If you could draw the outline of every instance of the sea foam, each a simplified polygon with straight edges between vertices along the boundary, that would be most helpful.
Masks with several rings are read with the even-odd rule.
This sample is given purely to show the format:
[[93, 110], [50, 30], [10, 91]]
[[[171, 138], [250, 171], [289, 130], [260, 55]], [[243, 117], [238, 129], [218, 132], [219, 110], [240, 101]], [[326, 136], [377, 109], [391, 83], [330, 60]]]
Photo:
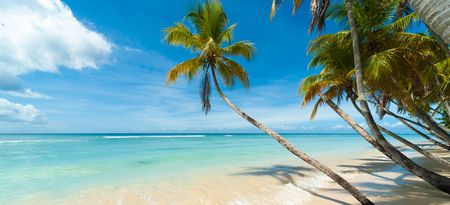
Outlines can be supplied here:
[[24, 143], [50, 143], [67, 142], [77, 142], [82, 140], [2, 140], [1, 142], [0, 140], [0, 144], [7, 144]]
[[206, 136], [204, 135], [162, 135], [144, 136], [130, 136], [124, 135], [126, 136], [103, 136], [104, 139], [131, 139], [148, 138], [202, 138]]

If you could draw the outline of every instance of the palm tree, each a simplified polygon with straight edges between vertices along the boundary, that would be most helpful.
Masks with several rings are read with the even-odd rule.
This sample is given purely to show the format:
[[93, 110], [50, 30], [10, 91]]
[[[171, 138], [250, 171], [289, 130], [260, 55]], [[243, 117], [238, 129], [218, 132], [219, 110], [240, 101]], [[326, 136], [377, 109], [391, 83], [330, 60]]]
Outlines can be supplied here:
[[328, 176], [356, 198], [362, 204], [374, 204], [369, 200], [363, 194], [343, 178], [319, 161], [312, 158], [297, 148], [276, 132], [249, 116], [232, 103], [224, 94], [221, 89], [217, 77], [218, 74], [221, 78], [223, 84], [230, 87], [235, 85], [235, 80], [239, 80], [245, 87], [249, 87], [248, 75], [244, 69], [237, 62], [230, 59], [229, 56], [241, 56], [247, 59], [251, 58], [254, 51], [254, 45], [246, 40], [231, 44], [233, 31], [236, 24], [228, 26], [228, 20], [221, 4], [218, 0], [210, 0], [203, 4], [189, 13], [185, 17], [192, 25], [192, 29], [183, 23], [178, 23], [174, 26], [170, 27], [165, 30], [165, 38], [166, 42], [172, 45], [181, 46], [185, 47], [197, 53], [195, 58], [190, 59], [177, 65], [170, 70], [167, 75], [167, 83], [174, 83], [180, 75], [184, 75], [191, 79], [201, 72], [202, 77], [200, 89], [200, 93], [203, 111], [207, 114], [211, 107], [209, 99], [211, 86], [210, 85], [210, 73], [216, 89], [220, 97], [239, 115], [253, 125], [269, 135], [289, 151], [296, 156]]
[[[311, 0], [311, 12], [312, 18], [307, 32], [310, 33], [315, 29], [319, 31], [324, 28], [326, 15], [330, 2], [329, 0]], [[450, 142], [450, 137], [449, 130], [441, 126], [420, 108], [416, 107], [413, 112], [418, 117], [431, 129], [433, 134], [443, 139], [448, 142]], [[375, 11], [382, 10], [385, 5], [391, 5], [396, 2], [396, 18], [400, 18], [405, 11], [408, 11], [408, 5], [406, 0], [401, 0], [397, 1], [391, 0], [385, 0], [383, 1], [364, 1], [364, 4], [370, 5], [370, 8]], [[372, 131], [374, 131], [379, 136], [381, 133], [376, 126], [371, 113], [367, 105], [363, 91], [358, 91], [358, 93], [362, 109], [364, 114], [363, 115]], [[355, 20], [353, 17], [353, 8], [349, 7], [354, 3], [362, 3], [360, 1], [345, 0], [346, 10], [344, 10], [347, 17], [349, 26], [352, 33], [352, 36], [356, 43], [358, 38]], [[443, 25], [444, 28], [449, 28], [447, 33], [450, 37], [450, 26], [446, 26], [443, 24], [450, 24], [450, 21], [445, 22], [446, 18], [442, 19], [441, 17], [450, 16], [450, 10], [440, 9], [432, 4], [427, 4], [427, 9], [433, 7], [435, 12], [437, 14], [443, 14], [439, 18], [441, 23], [433, 25]], [[362, 78], [359, 65], [360, 59], [358, 55], [359, 51], [358, 45], [355, 45], [354, 49], [355, 55], [354, 59], [355, 63], [355, 76], [358, 87], [362, 88]], [[283, 1], [284, 0], [273, 0], [271, 9], [270, 18], [272, 19], [277, 11], [280, 7]], [[303, 0], [293, 0], [293, 15], [297, 11]], [[442, 104], [450, 108], [450, 99], [444, 96]], [[450, 52], [446, 44], [441, 47], [448, 56]], [[415, 4], [422, 6], [426, 5], [417, 2], [420, 0], [416, 0]], [[429, 14], [430, 18], [438, 19], [438, 17]], [[373, 25], [368, 26], [364, 25], [366, 27], [373, 27]], [[428, 0], [432, 2], [437, 0]], [[439, 3], [444, 5], [447, 3]], [[415, 0], [409, 0], [412, 2]], [[442, 40], [439, 37], [438, 40]]]
[[418, 14], [422, 21], [435, 33], [443, 40], [448, 44], [450, 44], [450, 9], [448, 9], [450, 6], [450, 1], [442, 0], [409, 0], [410, 4]]
[[392, 112], [384, 106], [382, 107], [378, 105], [382, 104], [377, 100], [376, 102], [372, 102], [373, 105], [380, 107], [377, 109], [383, 109], [386, 114], [395, 118], [407, 127], [416, 133], [420, 136], [426, 139], [432, 143], [440, 147], [445, 149], [450, 150], [450, 146], [444, 144], [434, 139], [422, 132], [415, 128], [412, 124], [416, 125], [428, 131], [429, 131], [429, 128], [419, 123], [403, 117], [396, 114]]
[[[431, 38], [426, 36], [414, 35], [407, 33], [398, 32], [387, 37], [400, 39], [409, 44], [407, 46], [412, 49], [395, 48], [395, 50], [388, 50], [380, 56], [375, 56], [373, 62], [380, 61], [379, 57], [389, 58], [389, 55], [402, 53], [405, 55], [414, 55], [420, 58], [447, 59], [446, 49], [439, 46], [438, 42]], [[355, 4], [362, 4], [358, 7], [363, 8], [363, 12], [368, 12], [369, 16], [357, 10], [357, 16], [361, 17], [366, 22], [360, 23], [360, 28], [354, 30], [353, 36], [357, 36], [358, 32], [362, 32], [364, 36], [372, 37], [372, 39], [376, 41], [371, 44], [372, 50], [377, 48], [376, 42], [381, 45], [385, 44], [384, 39], [373, 39], [375, 35], [370, 34], [374, 28], [381, 26], [384, 22], [377, 19], [386, 19], [390, 12], [383, 12], [375, 15], [374, 22], [364, 18], [370, 18], [373, 8], [377, 8], [377, 12], [381, 10], [383, 6], [392, 7], [398, 2], [386, 0], [384, 1], [364, 1], [364, 3], [357, 3], [360, 1], [355, 1]], [[419, 105], [427, 103], [417, 101], [421, 99], [418, 95], [410, 95], [410, 92], [406, 92], [403, 97], [401, 103], [407, 103], [407, 110], [419, 118], [432, 130], [434, 134], [450, 143], [450, 134], [428, 115], [426, 111], [430, 108], [427, 104], [425, 107]], [[436, 70], [427, 73], [420, 71], [423, 67], [432, 69], [425, 70], [428, 71], [436, 68], [436, 66], [430, 66], [426, 64], [418, 64], [416, 69], [423, 73], [428, 74], [428, 81], [423, 86], [420, 94], [424, 95], [426, 102], [435, 102], [436, 96], [427, 94], [427, 89], [431, 86], [439, 87], [434, 90], [440, 91], [440, 100], [445, 99], [447, 92], [443, 92], [442, 87], [435, 86], [433, 82], [436, 81], [440, 84], [444, 84], [436, 77]], [[371, 128], [375, 133], [379, 133], [373, 121], [373, 117], [370, 117], [370, 110], [364, 108], [367, 103], [365, 97], [361, 98], [363, 91], [358, 89], [358, 95], [361, 100], [361, 108], [364, 114], [363, 115]], [[414, 15], [409, 15], [396, 23], [391, 25], [391, 29], [398, 30], [404, 30], [409, 22]], [[353, 13], [353, 7], [350, 1], [346, 1], [345, 13], [349, 22], [350, 30], [356, 26], [353, 18], [353, 24], [352, 17], [349, 13]], [[361, 81], [362, 77], [358, 68], [361, 66], [357, 64], [360, 58], [357, 54], [361, 52], [355, 52], [355, 77], [357, 82]], [[356, 83], [359, 88], [363, 88], [362, 84]], [[433, 61], [425, 61], [429, 64]], [[361, 42], [366, 41], [366, 39], [362, 39]], [[430, 92], [435, 95], [437, 92]], [[338, 12], [338, 16], [343, 14]], [[429, 98], [434, 96], [434, 100]], [[390, 86], [383, 82], [382, 84]], [[382, 30], [382, 32], [387, 32]]]
[[413, 149], [424, 156], [437, 162], [442, 165], [450, 168], [450, 162], [433, 154], [423, 149], [409, 141], [394, 133], [383, 127], [379, 125], [378, 124], [379, 129], [383, 132], [391, 136], [405, 145]]
[[[401, 60], [404, 53], [392, 46], [401, 45], [405, 42], [391, 42], [387, 39], [398, 40], [403, 38], [391, 38], [385, 35], [390, 35], [399, 27], [397, 22], [389, 26], [381, 27], [385, 22], [385, 17], [389, 17], [389, 13], [379, 9], [374, 11], [370, 5], [362, 5], [358, 3], [352, 5], [350, 1], [345, 1], [345, 9], [342, 8], [336, 12], [345, 12], [349, 21], [350, 31], [342, 31], [338, 33], [321, 36], [311, 43], [310, 50], [314, 55], [310, 65], [315, 66], [323, 66], [323, 70], [319, 75], [306, 78], [302, 83], [301, 91], [304, 95], [304, 103], [313, 100], [317, 95], [321, 97], [314, 107], [316, 108], [321, 104], [326, 103], [363, 137], [376, 148], [395, 162], [437, 188], [450, 194], [450, 179], [430, 171], [415, 163], [392, 146], [381, 133], [369, 109], [365, 95], [365, 91], [374, 92], [375, 87], [381, 84], [393, 84], [385, 81], [390, 78], [381, 78], [378, 71], [383, 68], [387, 69], [392, 65], [401, 65], [401, 63], [395, 64], [391, 59]], [[330, 99], [342, 99], [343, 93], [347, 93], [347, 97], [351, 99], [355, 106], [365, 118], [372, 134], [370, 135], [356, 124], [353, 120], [335, 105]], [[364, 27], [356, 29], [353, 10], [356, 9], [359, 20]], [[400, 73], [390, 73], [387, 75], [401, 75], [402, 71], [396, 71]], [[393, 7], [389, 4], [384, 4], [386, 10]], [[358, 32], [363, 34], [362, 41], [358, 37]], [[367, 77], [363, 87], [363, 76]], [[360, 102], [361, 108], [357, 105], [356, 101]], [[387, 56], [381, 60], [380, 56]], [[373, 22], [363, 22], [368, 20]]]
[[[407, 1], [418, 14], [420, 18], [430, 29], [438, 38], [447, 44], [450, 44], [450, 10], [448, 9], [450, 6], [450, 1], [440, 0], [399, 0], [399, 6], [396, 15], [400, 17], [402, 12], [408, 8]], [[330, 3], [330, 0], [310, 0], [311, 6], [310, 6], [312, 18], [308, 30], [310, 34], [316, 25], [319, 31], [324, 27], [326, 13]], [[273, 0], [271, 8], [270, 17], [271, 19], [275, 16], [276, 12], [280, 7], [284, 0]], [[293, 9], [292, 13], [295, 14], [295, 13], [301, 4], [303, 0], [293, 0]], [[448, 45], [443, 45], [446, 47]]]

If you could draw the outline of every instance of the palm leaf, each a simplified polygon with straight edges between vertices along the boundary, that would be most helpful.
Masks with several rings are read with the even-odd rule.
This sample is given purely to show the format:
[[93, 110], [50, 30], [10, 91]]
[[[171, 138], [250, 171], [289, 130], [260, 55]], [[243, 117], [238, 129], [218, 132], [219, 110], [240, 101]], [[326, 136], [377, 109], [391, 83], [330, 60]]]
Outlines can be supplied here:
[[202, 104], [202, 111], [207, 115], [211, 108], [210, 98], [211, 92], [210, 78], [208, 70], [205, 67], [203, 70], [203, 76], [200, 85], [200, 90], [199, 88], [200, 94], [200, 96]]
[[230, 59], [226, 58], [223, 58], [224, 61], [227, 66], [227, 67], [234, 78], [238, 79], [244, 88], [248, 88], [250, 87], [249, 78], [247, 73], [243, 67], [242, 67], [236, 62]]
[[222, 52], [227, 55], [230, 55], [241, 56], [248, 60], [249, 59], [252, 57], [255, 51], [255, 48], [253, 43], [246, 41], [241, 41], [236, 43], [235, 43], [226, 47], [222, 49]]
[[283, 1], [284, 0], [273, 0], [272, 3], [270, 13], [270, 20], [272, 20], [275, 15], [277, 11], [280, 7]]
[[187, 76], [190, 81], [197, 73], [200, 69], [200, 67], [204, 65], [204, 60], [201, 58], [197, 57], [197, 58], [190, 59], [181, 63], [170, 69], [168, 73], [166, 75], [166, 82], [169, 84], [175, 83], [179, 76], [183, 75]]
[[194, 36], [189, 29], [189, 28], [182, 23], [176, 23], [175, 26], [167, 28], [164, 31], [166, 35], [164, 36], [165, 41], [171, 45], [174, 45], [188, 47], [193, 47], [197, 45], [196, 40]]

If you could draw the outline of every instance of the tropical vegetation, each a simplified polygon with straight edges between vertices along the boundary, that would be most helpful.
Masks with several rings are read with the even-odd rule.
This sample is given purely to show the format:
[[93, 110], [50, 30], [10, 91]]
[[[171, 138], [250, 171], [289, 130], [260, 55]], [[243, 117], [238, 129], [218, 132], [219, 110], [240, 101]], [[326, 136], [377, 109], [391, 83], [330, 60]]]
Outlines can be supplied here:
[[[450, 61], [448, 21], [450, 14], [450, 10], [436, 8], [447, 3], [430, 0], [426, 1], [402, 0], [348, 0], [332, 2], [328, 0], [310, 0], [311, 19], [307, 33], [323, 30], [326, 20], [334, 20], [344, 27], [337, 33], [321, 35], [311, 41], [307, 52], [313, 57], [309, 66], [320, 69], [320, 73], [308, 77], [302, 80], [299, 90], [303, 106], [314, 102], [311, 119], [313, 119], [321, 106], [326, 105], [332, 109], [369, 143], [391, 160], [437, 189], [450, 194], [450, 178], [417, 163], [393, 146], [386, 135], [445, 167], [450, 167], [450, 162], [384, 127], [378, 122], [387, 117], [395, 118], [412, 131], [448, 153], [450, 147]], [[184, 76], [189, 80], [200, 78], [200, 95], [202, 108], [206, 115], [211, 109], [210, 101], [212, 81], [217, 93], [230, 108], [247, 121], [273, 138], [290, 152], [328, 176], [356, 198], [361, 204], [373, 204], [362, 193], [331, 169], [295, 147], [279, 134], [243, 112], [223, 93], [221, 86], [232, 87], [239, 83], [246, 88], [250, 88], [249, 76], [243, 67], [232, 58], [241, 57], [250, 61], [255, 51], [254, 44], [248, 41], [233, 42], [233, 33], [237, 24], [229, 25], [227, 16], [219, 0], [207, 0], [186, 15], [183, 21], [165, 29], [165, 41], [171, 45], [184, 47], [193, 52], [196, 56], [173, 67], [167, 74], [167, 83], [175, 83], [180, 76]], [[369, 129], [361, 126], [338, 105], [343, 101], [349, 102], [364, 119]], [[283, 0], [273, 0], [269, 19], [273, 19]], [[301, 5], [302, 0], [293, 0], [293, 15]], [[429, 31], [420, 32], [421, 19]]]
[[[432, 185], [446, 193], [450, 193], [450, 179], [420, 166], [399, 151], [383, 136], [382, 131], [422, 154], [440, 163], [444, 166], [448, 166], [449, 162], [437, 156], [432, 155], [422, 149], [376, 123], [370, 109], [368, 102], [372, 103], [381, 119], [386, 114], [393, 115], [389, 108], [391, 104], [397, 107], [398, 111], [420, 120], [424, 125], [417, 121], [412, 121], [436, 136], [436, 140], [422, 133], [427, 138], [447, 146], [449, 134], [447, 130], [433, 119], [429, 114], [435, 105], [446, 101], [449, 95], [447, 88], [448, 68], [447, 64], [448, 60], [447, 51], [430, 35], [405, 32], [417, 18], [415, 14], [397, 15], [399, 1], [347, 1], [342, 5], [335, 5], [327, 17], [348, 23], [349, 30], [344, 30], [335, 34], [328, 34], [319, 37], [310, 43], [309, 51], [313, 58], [309, 66], [322, 68], [320, 74], [310, 76], [302, 81], [300, 92], [303, 97], [303, 105], [315, 101], [312, 117], [314, 117], [318, 107], [323, 104], [328, 104], [333, 109], [371, 144], [395, 162]], [[369, 126], [370, 134], [357, 124], [334, 103], [333, 98], [339, 102], [344, 99], [350, 101], [358, 112], [363, 116]], [[403, 118], [402, 123], [408, 123]]]
[[240, 41], [232, 44], [233, 34], [236, 24], [229, 26], [228, 18], [220, 2], [216, 0], [210, 0], [202, 4], [187, 14], [185, 19], [190, 25], [186, 25], [186, 21], [178, 23], [174, 26], [165, 29], [165, 40], [169, 45], [181, 46], [186, 48], [195, 52], [195, 57], [178, 64], [169, 71], [166, 76], [168, 83], [174, 83], [181, 76], [185, 76], [191, 81], [196, 75], [201, 74], [200, 89], [200, 95], [203, 112], [208, 113], [211, 107], [210, 99], [211, 91], [211, 78], [218, 94], [237, 114], [253, 125], [266, 133], [278, 142], [289, 151], [296, 156], [328, 176], [341, 186], [363, 204], [374, 204], [362, 194], [362, 193], [349, 183], [342, 177], [318, 160], [312, 158], [297, 148], [276, 132], [248, 115], [242, 111], [225, 96], [221, 89], [217, 75], [221, 77], [221, 82], [224, 86], [231, 87], [235, 85], [235, 81], [239, 81], [245, 87], [249, 87], [249, 78], [244, 68], [229, 57], [240, 56], [250, 60], [254, 52], [254, 45], [248, 41]]

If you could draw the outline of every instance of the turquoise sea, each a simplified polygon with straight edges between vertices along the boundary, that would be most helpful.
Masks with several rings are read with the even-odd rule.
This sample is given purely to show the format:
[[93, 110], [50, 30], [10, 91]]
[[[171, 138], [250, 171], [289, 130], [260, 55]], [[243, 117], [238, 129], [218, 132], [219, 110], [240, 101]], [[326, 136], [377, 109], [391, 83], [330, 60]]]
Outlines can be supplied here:
[[[98, 134], [0, 134], [0, 204], [9, 204], [28, 194], [62, 194], [106, 184], [117, 184], [143, 180], [154, 183], [166, 180], [171, 180], [194, 173], [207, 174], [214, 171], [266, 162], [278, 162], [295, 158], [271, 138], [263, 134]], [[290, 141], [309, 154], [315, 156], [331, 154], [350, 155], [355, 152], [362, 151], [371, 147], [358, 134], [284, 134]], [[422, 140], [413, 135], [402, 135], [414, 141]]]

